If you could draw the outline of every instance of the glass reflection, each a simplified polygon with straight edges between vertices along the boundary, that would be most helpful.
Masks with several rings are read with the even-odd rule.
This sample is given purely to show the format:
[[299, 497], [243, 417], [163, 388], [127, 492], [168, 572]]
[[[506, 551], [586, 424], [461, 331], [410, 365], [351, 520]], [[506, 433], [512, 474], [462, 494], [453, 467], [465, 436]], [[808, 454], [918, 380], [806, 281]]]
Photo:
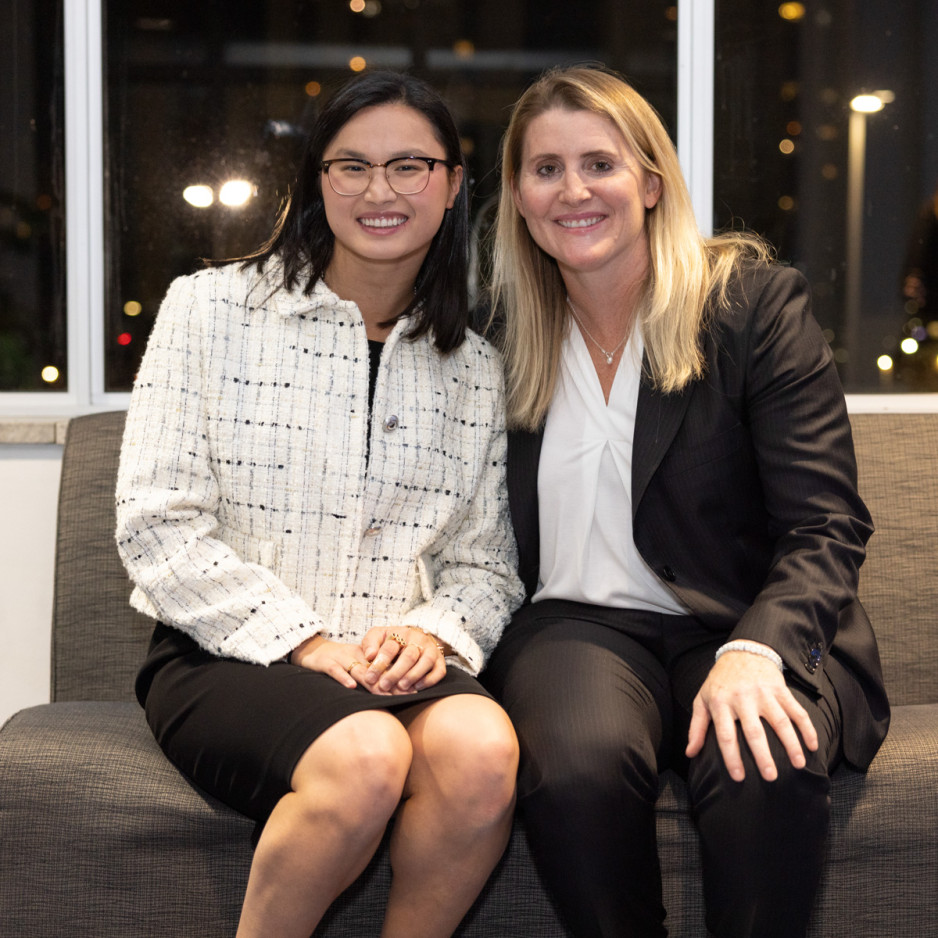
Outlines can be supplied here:
[[[759, 5], [737, 0], [717, 0], [714, 227], [743, 224], [769, 237], [782, 258], [801, 268], [812, 284], [816, 314], [827, 333], [847, 391], [938, 391], [938, 285], [927, 308], [918, 306], [919, 261], [938, 252], [938, 205], [928, 206], [938, 178], [938, 100], [928, 90], [938, 86], [934, 50], [938, 41], [938, 4], [898, 0], [884, 6], [871, 0], [826, 0], [818, 4]], [[938, 260], [922, 261], [934, 271]]]
[[[647, 0], [572, 4], [565, 0], [270, 0], [214, 0], [185, 4], [170, 0], [105, 0], [108, 212], [107, 219], [106, 390], [128, 390], [160, 301], [172, 277], [198, 268], [201, 258], [231, 257], [253, 250], [267, 235], [287, 191], [305, 128], [310, 125], [324, 97], [356, 68], [405, 68], [437, 85], [457, 115], [470, 167], [474, 229], [480, 244], [490, 222], [496, 185], [495, 158], [510, 106], [533, 77], [549, 66], [599, 60], [628, 74], [674, 130], [676, 82], [676, 7]], [[222, 185], [233, 178], [247, 181], [251, 192], [236, 210], [222, 203]], [[130, 319], [122, 308], [129, 295], [139, 302], [143, 312]], [[487, 258], [483, 249], [474, 254], [474, 271], [484, 270]]]
[[4, 80], [0, 85], [0, 391], [67, 391], [66, 365], [63, 70], [62, 0], [36, 0], [30, 3], [5, 3], [0, 6], [0, 56], [4, 64]]

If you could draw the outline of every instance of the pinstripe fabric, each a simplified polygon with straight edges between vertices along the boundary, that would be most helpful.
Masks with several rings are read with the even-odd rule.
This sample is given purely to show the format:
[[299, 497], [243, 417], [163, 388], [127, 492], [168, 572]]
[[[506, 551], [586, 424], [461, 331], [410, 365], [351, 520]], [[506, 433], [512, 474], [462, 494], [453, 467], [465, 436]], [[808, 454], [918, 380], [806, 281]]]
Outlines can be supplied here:
[[[456, 663], [476, 674], [521, 596], [504, 485], [505, 444], [500, 363], [492, 347], [472, 333], [456, 352], [441, 358], [427, 339], [403, 340], [406, 323], [399, 323], [384, 345], [370, 422], [367, 404], [368, 354], [364, 324], [355, 304], [340, 300], [320, 282], [310, 297], [276, 290], [277, 270], [268, 277], [230, 265], [175, 280], [164, 301], [136, 382], [127, 419], [117, 489], [117, 543], [134, 585], [133, 606], [181, 629], [212, 653], [264, 664], [279, 659], [317, 631], [339, 641], [358, 641], [372, 625], [423, 627], [454, 648]], [[367, 433], [371, 432], [371, 458], [366, 460]]]

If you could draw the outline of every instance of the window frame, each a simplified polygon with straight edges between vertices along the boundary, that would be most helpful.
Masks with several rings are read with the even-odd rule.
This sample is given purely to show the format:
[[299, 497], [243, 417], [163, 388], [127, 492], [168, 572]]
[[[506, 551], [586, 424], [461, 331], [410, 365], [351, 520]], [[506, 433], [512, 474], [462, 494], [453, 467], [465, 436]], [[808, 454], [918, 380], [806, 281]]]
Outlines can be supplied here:
[[[130, 392], [105, 392], [104, 330], [105, 256], [104, 213], [104, 129], [102, 0], [64, 0], [65, 148], [68, 390], [64, 392], [0, 392], [0, 415], [69, 417], [98, 410], [127, 408]], [[677, 149], [701, 230], [711, 234], [713, 211], [713, 140], [714, 124], [715, 0], [678, 0], [677, 85]], [[938, 412], [938, 394], [860, 394], [847, 394], [849, 412]]]

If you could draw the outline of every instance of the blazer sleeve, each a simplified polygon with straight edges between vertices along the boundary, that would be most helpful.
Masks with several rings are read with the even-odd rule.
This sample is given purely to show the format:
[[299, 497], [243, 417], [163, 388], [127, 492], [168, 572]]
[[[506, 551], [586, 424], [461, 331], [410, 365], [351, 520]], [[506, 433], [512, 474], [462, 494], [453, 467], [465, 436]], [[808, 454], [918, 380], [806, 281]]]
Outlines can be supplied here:
[[873, 530], [871, 518], [858, 494], [854, 448], [843, 394], [830, 349], [811, 313], [809, 289], [803, 277], [791, 268], [777, 268], [766, 278], [743, 279], [741, 309], [748, 309], [748, 323], [742, 334], [744, 420], [748, 425], [761, 483], [774, 552], [764, 584], [732, 633], [732, 637], [758, 640], [776, 649], [793, 672], [811, 684], [820, 672], [835, 638], [840, 613], [856, 599], [859, 568], [865, 556], [865, 545]]
[[[418, 558], [424, 594], [428, 600], [404, 614], [403, 624], [422, 628], [450, 646], [460, 665], [473, 674], [478, 673], [497, 642], [512, 613], [524, 600], [524, 588], [517, 574], [517, 549], [510, 518], [506, 479], [507, 442], [502, 374], [497, 354], [489, 348], [489, 368], [479, 383], [495, 392], [483, 396], [488, 402], [484, 412], [474, 414], [474, 419], [484, 419], [491, 426], [485, 449], [474, 456], [481, 466], [476, 487], [468, 507], [442, 539], [434, 544], [430, 555]], [[480, 398], [477, 390], [475, 408]]]
[[202, 346], [200, 306], [212, 302], [207, 286], [212, 271], [174, 280], [162, 305], [134, 385], [123, 440], [117, 486], [117, 546], [135, 588], [131, 602], [139, 610], [184, 631], [213, 654], [264, 664], [280, 659], [324, 626], [317, 614], [264, 565], [243, 561], [219, 536], [219, 488], [211, 466], [205, 419], [205, 393], [201, 381], [200, 354]]

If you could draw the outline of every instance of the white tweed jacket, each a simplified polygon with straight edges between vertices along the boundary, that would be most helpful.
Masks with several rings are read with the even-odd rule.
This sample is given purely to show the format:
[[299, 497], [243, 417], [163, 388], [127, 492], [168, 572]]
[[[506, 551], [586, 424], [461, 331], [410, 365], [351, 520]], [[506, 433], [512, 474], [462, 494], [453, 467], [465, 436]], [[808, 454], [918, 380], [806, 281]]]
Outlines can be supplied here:
[[452, 662], [476, 674], [522, 598], [504, 480], [506, 447], [501, 366], [496, 351], [473, 332], [455, 352], [441, 357], [427, 339], [403, 340], [406, 323], [398, 323], [383, 347], [370, 417], [368, 409], [369, 358], [365, 327], [356, 304], [339, 299], [320, 282], [311, 297], [278, 289], [279, 270], [267, 277], [231, 264], [175, 280], [163, 302], [135, 383], [128, 413], [117, 486], [117, 544], [135, 587], [131, 602], [138, 609], [185, 632], [214, 654], [262, 664], [278, 660], [316, 632], [338, 641], [358, 642], [373, 625], [422, 627], [453, 648]]

